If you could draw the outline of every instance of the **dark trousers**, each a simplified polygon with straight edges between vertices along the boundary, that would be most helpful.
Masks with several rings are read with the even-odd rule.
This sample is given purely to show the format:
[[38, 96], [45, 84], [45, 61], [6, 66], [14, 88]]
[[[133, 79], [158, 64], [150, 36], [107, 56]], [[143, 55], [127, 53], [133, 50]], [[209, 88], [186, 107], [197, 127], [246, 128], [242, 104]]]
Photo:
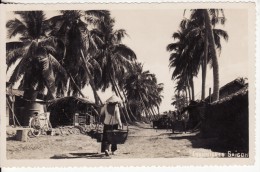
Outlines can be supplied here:
[[[108, 125], [104, 124], [103, 135], [103, 137], [101, 145], [101, 152], [105, 152], [105, 150], [108, 150], [109, 152], [109, 147], [110, 143], [108, 142], [107, 135], [106, 131], [109, 130], [117, 130], [118, 128], [118, 124], [114, 125]], [[113, 152], [117, 150], [117, 144], [112, 144], [111, 147], [111, 151]]]

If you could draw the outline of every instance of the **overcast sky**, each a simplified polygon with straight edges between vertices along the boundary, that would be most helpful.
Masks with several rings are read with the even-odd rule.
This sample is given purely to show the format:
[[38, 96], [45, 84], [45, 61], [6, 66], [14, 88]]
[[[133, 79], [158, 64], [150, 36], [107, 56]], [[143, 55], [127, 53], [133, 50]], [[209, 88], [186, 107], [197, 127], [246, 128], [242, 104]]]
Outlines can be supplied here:
[[[111, 10], [112, 17], [114, 17], [116, 21], [115, 25], [115, 29], [125, 29], [129, 36], [124, 39], [123, 43], [127, 45], [134, 50], [137, 55], [138, 60], [144, 64], [144, 69], [148, 70], [156, 75], [159, 83], [164, 83], [163, 100], [159, 110], [162, 112], [166, 110], [174, 110], [171, 104], [171, 99], [174, 94], [174, 83], [171, 79], [171, 71], [168, 67], [170, 53], [166, 51], [166, 46], [173, 41], [172, 34], [178, 30], [180, 21], [183, 19], [183, 9], [165, 10], [157, 9], [159, 10], [151, 10]], [[229, 35], [229, 38], [228, 42], [222, 41], [222, 50], [219, 59], [220, 86], [222, 86], [238, 77], [248, 77], [248, 39], [247, 16], [248, 18], [247, 10], [237, 10], [239, 9], [229, 10], [225, 9], [225, 15], [227, 19], [225, 26], [218, 27], [227, 31]], [[201, 85], [201, 73], [199, 73], [198, 78], [195, 79], [195, 94], [197, 99], [200, 99]], [[207, 87], [206, 94], [207, 96], [209, 87], [212, 87], [212, 69], [208, 69], [207, 78]], [[101, 99], [104, 101], [112, 95], [111, 91], [107, 91], [106, 93], [99, 92]], [[90, 99], [94, 100], [91, 89], [85, 88], [83, 92], [88, 95]], [[58, 12], [51, 12], [45, 11], [48, 17]], [[15, 16], [8, 13], [7, 20]]]

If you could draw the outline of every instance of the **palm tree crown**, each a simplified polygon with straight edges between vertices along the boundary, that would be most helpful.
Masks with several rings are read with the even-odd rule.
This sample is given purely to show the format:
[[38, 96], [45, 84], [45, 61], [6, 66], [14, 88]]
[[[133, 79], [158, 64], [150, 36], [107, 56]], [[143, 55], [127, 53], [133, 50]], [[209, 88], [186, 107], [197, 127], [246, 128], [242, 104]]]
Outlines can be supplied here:
[[[6, 25], [8, 32], [8, 37], [11, 38], [17, 35], [19, 36], [19, 41], [13, 42], [8, 42], [6, 45], [7, 53], [7, 57], [6, 61], [8, 69], [12, 65], [19, 60], [20, 60], [13, 72], [9, 80], [13, 84], [22, 78], [19, 88], [24, 89], [35, 89], [41, 92], [43, 92], [45, 88], [47, 88], [49, 97], [52, 98], [56, 97], [56, 88], [55, 84], [59, 84], [63, 83], [66, 79], [66, 74], [64, 73], [64, 69], [60, 64], [53, 56], [57, 55], [55, 50], [57, 43], [55, 38], [47, 35], [48, 31], [48, 25], [45, 20], [45, 14], [41, 11], [34, 11], [20, 12], [19, 11], [15, 12], [20, 18], [20, 19], [9, 20]], [[59, 75], [59, 80], [55, 79], [55, 75]]]

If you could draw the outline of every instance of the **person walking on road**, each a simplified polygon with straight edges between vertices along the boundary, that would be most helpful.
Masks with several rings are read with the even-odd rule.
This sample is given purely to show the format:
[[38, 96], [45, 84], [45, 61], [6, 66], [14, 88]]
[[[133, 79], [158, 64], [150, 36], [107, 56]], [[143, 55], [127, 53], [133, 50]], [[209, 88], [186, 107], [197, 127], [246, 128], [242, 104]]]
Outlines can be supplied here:
[[[102, 154], [104, 152], [106, 156], [109, 156], [109, 150], [110, 144], [107, 137], [108, 137], [106, 131], [109, 130], [115, 130], [122, 129], [122, 124], [120, 116], [119, 106], [120, 104], [120, 100], [117, 96], [113, 95], [107, 100], [105, 105], [102, 107], [101, 111], [101, 115], [104, 115], [104, 122], [103, 137], [101, 145], [101, 150]], [[117, 150], [117, 144], [112, 144], [111, 147], [112, 155], [114, 155], [116, 150]]]

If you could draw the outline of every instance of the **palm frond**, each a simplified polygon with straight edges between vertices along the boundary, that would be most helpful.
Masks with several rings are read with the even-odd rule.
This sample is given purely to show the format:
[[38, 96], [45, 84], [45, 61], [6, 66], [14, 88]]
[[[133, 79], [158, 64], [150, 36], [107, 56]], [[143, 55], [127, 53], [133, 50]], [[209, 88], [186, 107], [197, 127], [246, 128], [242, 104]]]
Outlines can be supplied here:
[[126, 59], [132, 61], [136, 60], [136, 55], [134, 51], [127, 46], [123, 44], [119, 44], [114, 46], [114, 50], [113, 52], [114, 54], [118, 54], [122, 56]]
[[224, 40], [228, 41], [229, 37], [227, 32], [221, 29], [213, 29], [214, 34], [221, 36]]
[[178, 50], [180, 46], [180, 44], [178, 43], [172, 43], [168, 44], [168, 45], [166, 49], [168, 51]]
[[105, 42], [103, 41], [102, 37], [103, 37], [102, 33], [96, 30], [92, 30], [91, 32], [90, 30], [90, 39], [91, 37], [90, 42], [90, 44], [94, 45], [94, 47], [95, 47], [97, 51], [101, 49], [103, 46]]
[[13, 84], [18, 81], [21, 77], [26, 71], [27, 67], [29, 64], [28, 60], [26, 58], [22, 58], [21, 60], [16, 67], [11, 75], [10, 80], [9, 78], [9, 82]]
[[24, 35], [28, 35], [27, 31], [27, 27], [28, 26], [24, 25], [24, 23], [17, 19], [13, 19], [15, 20], [9, 20], [6, 25], [7, 29], [8, 38], [10, 38], [16, 36], [18, 34]]
[[49, 56], [40, 56], [38, 57], [42, 70], [42, 74], [45, 81], [45, 83], [49, 91], [53, 98], [54, 98], [56, 94], [55, 79], [53, 71], [49, 58], [51, 58], [51, 56], [47, 57]]
[[49, 57], [48, 57], [52, 67], [53, 67], [53, 70], [57, 72], [54, 73], [60, 73], [62, 77], [63, 76], [65, 78], [69, 77], [67, 76], [67, 72], [64, 68], [57, 60], [57, 59], [50, 54], [49, 53]]
[[7, 51], [6, 56], [7, 72], [10, 67], [12, 65], [19, 59], [24, 57], [25, 55], [25, 50], [22, 48], [16, 48], [18, 49], [14, 49], [10, 51]]
[[100, 75], [102, 75], [102, 69], [98, 61], [97, 62], [94, 58], [90, 58], [89, 62], [88, 60], [89, 64], [87, 65], [94, 67], [92, 68], [96, 71], [94, 72], [99, 72]]
[[106, 10], [88, 10], [84, 12], [88, 15], [92, 15], [97, 17], [100, 18], [107, 16], [111, 15], [110, 14], [110, 11]]
[[118, 43], [120, 43], [125, 36], [128, 36], [126, 32], [127, 31], [123, 29], [119, 29], [119, 30], [114, 31], [113, 35], [112, 33], [113, 37], [113, 42]]

